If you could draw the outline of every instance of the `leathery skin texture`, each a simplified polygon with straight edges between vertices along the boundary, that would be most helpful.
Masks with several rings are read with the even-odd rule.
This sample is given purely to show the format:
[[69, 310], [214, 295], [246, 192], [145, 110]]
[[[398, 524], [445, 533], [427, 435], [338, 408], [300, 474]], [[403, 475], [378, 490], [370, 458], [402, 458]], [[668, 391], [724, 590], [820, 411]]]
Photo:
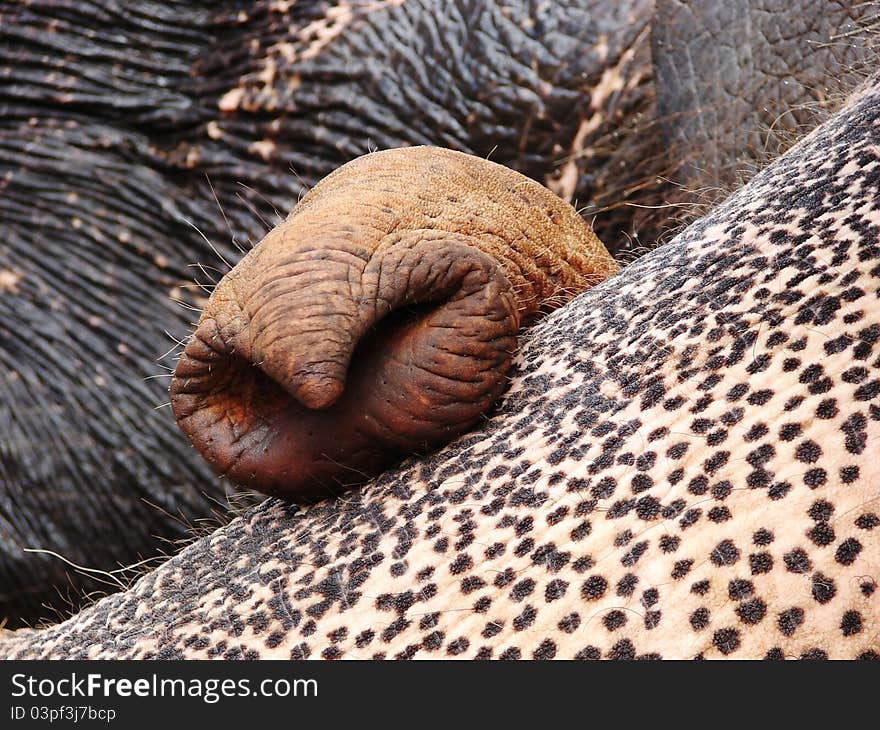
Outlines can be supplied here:
[[[613, 253], [626, 262], [663, 240], [694, 214], [694, 204], [724, 197], [713, 175], [750, 164], [755, 147], [775, 157], [783, 143], [837, 106], [838, 96], [873, 58], [864, 43], [877, 15], [873, 3], [649, 0], [461, 0], [308, 0], [139, 0], [136, 7], [120, 0], [0, 0], [0, 363], [0, 582], [0, 621], [15, 626], [60, 619], [136, 574], [145, 560], [155, 565], [208, 524], [225, 521], [253, 499], [216, 477], [173, 423], [166, 396], [176, 339], [186, 338], [207, 289], [296, 204], [297, 198], [337, 167], [373, 149], [436, 144], [494, 160], [536, 179], [578, 208]], [[682, 180], [682, 165], [711, 175]]]
[[177, 366], [171, 386], [171, 403], [181, 428], [218, 471], [251, 488], [297, 500], [319, 500], [361, 482], [395, 460], [441, 445], [470, 428], [503, 391], [519, 327], [618, 271], [616, 263], [575, 210], [543, 186], [501, 165], [464, 154], [430, 146], [376, 152], [347, 164], [318, 184], [291, 214], [218, 283]]
[[[549, 184], [579, 205], [609, 192], [607, 182], [628, 190], [644, 173], [613, 159], [642, 160], [653, 139], [642, 135], [611, 146], [601, 141], [650, 110], [647, 0], [599, 5], [581, 0], [554, 3], [417, 0], [401, 2], [139, 0], [136, 9], [121, 0], [0, 0], [0, 220], [0, 434], [0, 604], [0, 621], [15, 626], [60, 619], [118, 585], [114, 579], [72, 567], [111, 571], [125, 583], [128, 566], [160, 562], [205, 525], [228, 519], [250, 499], [216, 476], [175, 425], [166, 396], [177, 340], [186, 338], [213, 282], [276, 225], [304, 193], [339, 166], [372, 150], [414, 145], [438, 145], [489, 158]], [[592, 132], [577, 137], [585, 145], [602, 142], [596, 156], [568, 160], [579, 125], [587, 117], [597, 120]], [[629, 208], [620, 208], [608, 228], [629, 228]]]
[[880, 425], [880, 85], [862, 89], [838, 113], [713, 211], [671, 241], [556, 311], [528, 332], [514, 361], [511, 386], [492, 419], [431, 456], [412, 459], [343, 498], [304, 508], [272, 499], [195, 543], [122, 593], [109, 596], [58, 627], [7, 633], [0, 643], [3, 657], [291, 657], [672, 658], [877, 658], [880, 559], [877, 443]]

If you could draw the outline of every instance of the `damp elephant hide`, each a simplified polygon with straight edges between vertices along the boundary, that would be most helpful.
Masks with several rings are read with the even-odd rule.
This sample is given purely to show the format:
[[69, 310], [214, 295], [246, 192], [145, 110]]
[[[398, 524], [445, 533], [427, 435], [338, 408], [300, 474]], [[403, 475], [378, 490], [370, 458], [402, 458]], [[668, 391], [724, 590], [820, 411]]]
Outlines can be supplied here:
[[0, 650], [5, 657], [414, 658], [418, 657], [529, 658], [880, 658], [877, 630], [880, 529], [875, 448], [880, 432], [880, 83], [855, 93], [844, 108], [706, 217], [534, 326], [516, 356], [511, 386], [492, 419], [431, 456], [409, 460], [356, 492], [306, 509], [271, 499], [193, 544], [123, 592], [105, 598], [59, 626], [5, 634]]
[[[162, 558], [198, 530], [228, 518], [227, 499], [246, 500], [216, 476], [173, 425], [164, 378], [175, 365], [174, 341], [186, 339], [209, 288], [319, 180], [344, 163], [376, 149], [433, 144], [491, 159], [531, 177], [579, 208], [611, 251], [626, 261], [664, 236], [682, 194], [670, 180], [685, 158], [690, 170], [707, 168], [699, 159], [737, 159], [742, 140], [728, 130], [760, 129], [766, 118], [742, 113], [767, 97], [784, 106], [813, 101], [823, 112], [827, 89], [860, 72], [869, 4], [793, 4], [787, 11], [802, 18], [828, 13], [827, 24], [793, 21], [794, 36], [837, 25], [847, 42], [794, 56], [761, 28], [785, 26], [785, 8], [753, 2], [750, 26], [736, 44], [754, 63], [736, 66], [733, 97], [749, 100], [743, 105], [722, 104], [687, 133], [708, 133], [712, 144], [668, 145], [669, 120], [693, 117], [703, 97], [716, 91], [699, 77], [717, 75], [718, 54], [700, 37], [692, 48], [706, 62], [681, 65], [690, 32], [674, 13], [693, 11], [698, 18], [711, 3], [577, 1], [488, 3], [417, 0], [375, 2], [145, 2], [0, 1], [0, 474], [0, 618], [12, 626], [63, 616], [128, 579], [122, 567]], [[795, 73], [810, 63], [809, 82], [788, 96], [778, 90], [789, 78], [761, 60], [779, 47]], [[656, 39], [655, 14], [675, 29]], [[711, 18], [712, 32], [726, 32], [727, 24]]]

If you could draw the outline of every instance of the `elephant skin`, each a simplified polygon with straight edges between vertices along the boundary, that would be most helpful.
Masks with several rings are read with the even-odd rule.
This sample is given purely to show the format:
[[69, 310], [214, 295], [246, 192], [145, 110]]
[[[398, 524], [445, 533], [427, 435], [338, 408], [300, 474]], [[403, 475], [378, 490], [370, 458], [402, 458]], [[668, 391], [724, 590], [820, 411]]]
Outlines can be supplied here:
[[9, 633], [0, 645], [4, 657], [33, 658], [308, 658], [774, 658], [880, 658], [877, 628], [880, 564], [879, 467], [874, 448], [880, 434], [880, 87], [877, 81], [854, 94], [841, 111], [687, 230], [555, 312], [531, 329], [515, 359], [512, 383], [497, 412], [484, 425], [432, 455], [410, 460], [359, 490], [305, 509], [272, 498], [187, 548], [120, 594], [110, 595], [58, 627]]
[[[14, 626], [63, 615], [127, 580], [123, 567], [171, 553], [195, 526], [229, 519], [226, 499], [240, 500], [228, 482], [219, 482], [177, 429], [168, 408], [167, 380], [175, 364], [174, 342], [185, 339], [210, 287], [319, 180], [341, 165], [374, 149], [431, 143], [492, 159], [574, 194], [584, 178], [585, 161], [558, 169], [583, 116], [597, 115], [596, 140], [649, 108], [648, 1], [606, 4], [566, 2], [536, 10], [530, 2], [454, 4], [431, 0], [354, 5], [346, 2], [288, 3], [138, 2], [137, 12], [115, 0], [84, 4], [69, 0], [0, 3], [0, 213], [0, 362], [0, 619]], [[589, 98], [608, 70], [627, 92]], [[593, 175], [614, 169], [619, 146], [590, 163]], [[651, 141], [633, 136], [636, 147]]]
[[[662, 238], [691, 196], [673, 184], [682, 144], [668, 145], [669, 121], [693, 116], [719, 62], [712, 44], [696, 39], [688, 74], [670, 75], [688, 35], [683, 27], [657, 41], [655, 15], [672, 24], [679, 5], [703, 17], [712, 3], [573, 0], [549, 3], [418, 0], [371, 2], [140, 2], [49, 0], [0, 3], [0, 366], [0, 620], [13, 627], [61, 616], [130, 580], [129, 566], [160, 561], [193, 533], [231, 518], [228, 505], [251, 499], [215, 476], [174, 426], [166, 386], [175, 364], [174, 343], [186, 339], [212, 285], [319, 180], [344, 163], [378, 148], [434, 144], [490, 159], [529, 176], [577, 206], [612, 252], [627, 261]], [[828, 79], [838, 85], [864, 55], [850, 24], [865, 23], [871, 4], [754, 3], [748, 32], [736, 44], [753, 62], [732, 67], [737, 83], [731, 94], [748, 102], [685, 128], [705, 131], [713, 142], [687, 149], [688, 169], [705, 169], [700, 154], [735, 160], [742, 140], [728, 131], [767, 122], [744, 113], [760, 96], [789, 106], [828, 96]], [[786, 97], [777, 90], [789, 80], [760, 59], [782, 47], [761, 29], [785, 27], [786, 12], [800, 19], [828, 12], [855, 51], [841, 54], [820, 47], [808, 56], [811, 82]], [[726, 25], [713, 18], [705, 27], [724, 34]], [[809, 31], [811, 40], [821, 23], [797, 20]]]

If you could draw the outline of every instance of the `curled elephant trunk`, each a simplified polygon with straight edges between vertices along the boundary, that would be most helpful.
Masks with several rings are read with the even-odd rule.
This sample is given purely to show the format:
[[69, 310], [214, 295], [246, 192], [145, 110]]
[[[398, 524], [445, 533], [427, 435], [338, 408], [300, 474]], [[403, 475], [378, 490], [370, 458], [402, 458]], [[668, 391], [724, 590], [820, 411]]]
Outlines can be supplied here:
[[223, 475], [260, 491], [301, 501], [316, 500], [362, 481], [402, 455], [425, 451], [446, 442], [470, 428], [503, 391], [520, 326], [613, 273], [617, 265], [574, 210], [538, 184], [502, 166], [463, 154], [427, 146], [372, 153], [340, 168], [315, 187], [284, 222], [266, 236], [216, 287], [179, 361], [171, 387], [171, 401], [178, 423], [199, 451]]

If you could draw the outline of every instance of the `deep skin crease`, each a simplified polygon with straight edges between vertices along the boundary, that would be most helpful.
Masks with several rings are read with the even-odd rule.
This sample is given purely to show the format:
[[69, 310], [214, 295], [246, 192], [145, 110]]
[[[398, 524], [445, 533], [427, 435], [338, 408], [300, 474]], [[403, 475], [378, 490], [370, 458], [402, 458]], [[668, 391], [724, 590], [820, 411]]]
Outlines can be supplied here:
[[490, 161], [439, 148], [413, 147], [374, 153], [347, 164], [318, 184], [279, 225], [217, 285], [179, 362], [170, 388], [173, 411], [183, 431], [218, 472], [247, 487], [298, 501], [317, 501], [367, 479], [395, 460], [436, 447], [471, 428], [503, 391], [519, 328], [616, 272], [617, 264], [576, 211], [538, 183]]
[[115, 571], [172, 553], [197, 530], [224, 520], [249, 499], [215, 474], [175, 426], [167, 401], [167, 380], [175, 364], [174, 340], [186, 339], [209, 288], [322, 177], [369, 150], [437, 144], [499, 162], [549, 187], [580, 210], [612, 252], [626, 262], [666, 237], [710, 190], [729, 184], [730, 171], [777, 153], [783, 140], [826, 112], [869, 56], [861, 29], [874, 17], [872, 3], [681, 0], [423, 1], [370, 3], [178, 0], [160, 1], [0, 0], [0, 420], [0, 618], [13, 627], [61, 617], [119, 585], [70, 566]]

